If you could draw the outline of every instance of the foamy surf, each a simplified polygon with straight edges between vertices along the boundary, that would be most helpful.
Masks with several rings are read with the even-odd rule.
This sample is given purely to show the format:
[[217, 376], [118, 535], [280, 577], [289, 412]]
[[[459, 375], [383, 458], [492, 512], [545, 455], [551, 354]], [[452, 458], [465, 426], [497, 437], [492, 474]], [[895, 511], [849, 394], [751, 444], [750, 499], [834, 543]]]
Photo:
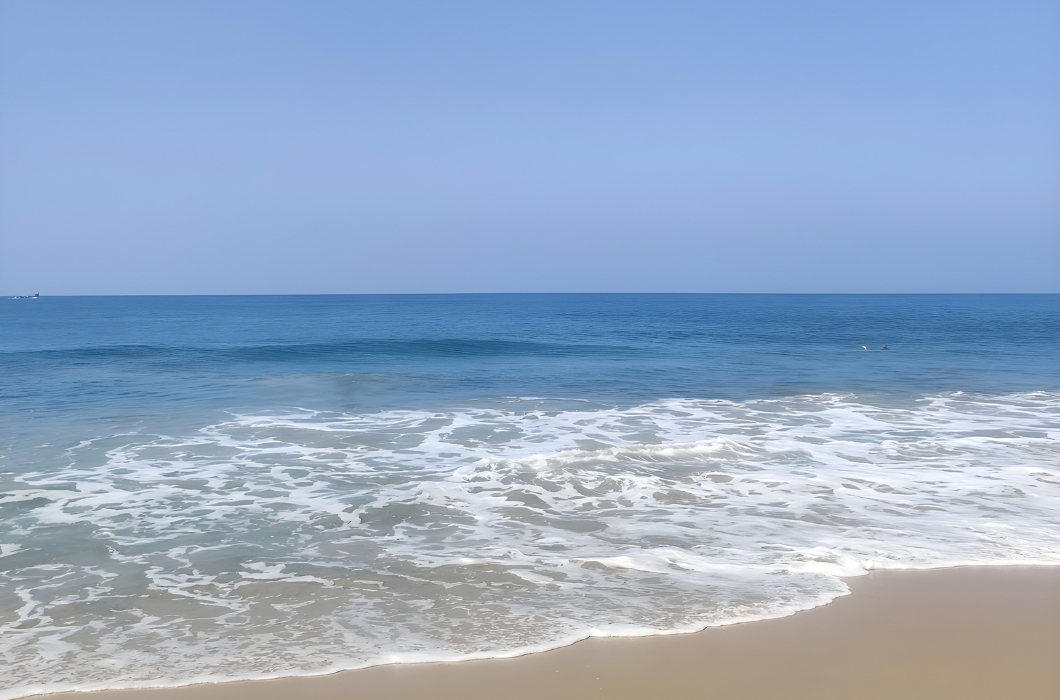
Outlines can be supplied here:
[[378, 664], [512, 655], [564, 645], [588, 636], [674, 633], [787, 614], [826, 603], [847, 591], [841, 578], [874, 569], [983, 564], [1060, 564], [1060, 528], [1054, 523], [1060, 488], [1060, 394], [1032, 393], [986, 396], [957, 393], [904, 401], [827, 394], [743, 401], [665, 400], [622, 409], [524, 399], [447, 411], [389, 411], [353, 414], [304, 410], [244, 413], [181, 435], [130, 433], [83, 441], [67, 449], [62, 469], [3, 476], [1, 504], [13, 524], [0, 550], [5, 698], [72, 688], [124, 687], [323, 673]]

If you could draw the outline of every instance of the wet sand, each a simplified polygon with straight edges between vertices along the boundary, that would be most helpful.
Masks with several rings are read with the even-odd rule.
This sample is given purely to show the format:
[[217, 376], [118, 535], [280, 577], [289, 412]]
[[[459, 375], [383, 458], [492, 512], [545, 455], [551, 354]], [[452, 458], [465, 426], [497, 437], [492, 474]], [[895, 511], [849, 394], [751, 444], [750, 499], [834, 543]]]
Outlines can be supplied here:
[[318, 677], [198, 685], [179, 688], [54, 694], [48, 700], [383, 700], [463, 700], [612, 698], [619, 700], [637, 698], [864, 700], [1025, 699], [1059, 700], [1060, 696], [1060, 567], [965, 567], [930, 571], [888, 571], [848, 580], [853, 593], [823, 607], [784, 618], [709, 629], [695, 634], [656, 637], [590, 639], [562, 649], [515, 658], [451, 663], [385, 666]]

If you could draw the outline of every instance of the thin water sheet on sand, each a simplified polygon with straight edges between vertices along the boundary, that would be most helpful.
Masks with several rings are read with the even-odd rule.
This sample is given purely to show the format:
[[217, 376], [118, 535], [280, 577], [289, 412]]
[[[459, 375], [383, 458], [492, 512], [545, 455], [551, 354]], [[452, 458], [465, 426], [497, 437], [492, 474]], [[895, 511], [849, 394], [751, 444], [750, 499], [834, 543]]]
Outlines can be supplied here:
[[555, 700], [601, 697], [617, 700], [644, 698], [755, 700], [902, 699], [909, 700], [1054, 700], [1060, 696], [1060, 567], [964, 567], [924, 571], [887, 571], [849, 580], [853, 593], [825, 606], [784, 618], [713, 628], [694, 634], [658, 637], [592, 639], [553, 651], [511, 659], [385, 666], [318, 677], [198, 685], [179, 688], [54, 695], [52, 700], [258, 700], [346, 698], [361, 700], [476, 700], [548, 698]]

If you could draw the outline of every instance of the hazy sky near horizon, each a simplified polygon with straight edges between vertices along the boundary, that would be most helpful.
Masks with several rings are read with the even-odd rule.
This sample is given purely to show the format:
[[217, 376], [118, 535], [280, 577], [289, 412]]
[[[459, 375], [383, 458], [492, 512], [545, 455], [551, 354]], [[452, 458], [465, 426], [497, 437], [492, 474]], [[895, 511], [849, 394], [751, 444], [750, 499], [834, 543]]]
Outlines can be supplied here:
[[606, 2], [517, 3], [183, 2], [4, 0], [0, 5], [0, 293], [84, 294], [606, 291], [773, 292], [1060, 292], [1060, 2]]

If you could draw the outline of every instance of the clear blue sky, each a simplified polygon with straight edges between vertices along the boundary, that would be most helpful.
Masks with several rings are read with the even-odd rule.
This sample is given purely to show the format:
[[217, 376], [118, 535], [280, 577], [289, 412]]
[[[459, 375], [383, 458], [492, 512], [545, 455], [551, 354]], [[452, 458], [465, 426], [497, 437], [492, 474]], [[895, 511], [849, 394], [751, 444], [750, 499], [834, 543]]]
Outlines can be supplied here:
[[3, 0], [0, 4], [0, 293], [86, 294], [539, 291], [894, 292], [1060, 291], [1060, 3], [1056, 2], [516, 2], [192, 2]]

